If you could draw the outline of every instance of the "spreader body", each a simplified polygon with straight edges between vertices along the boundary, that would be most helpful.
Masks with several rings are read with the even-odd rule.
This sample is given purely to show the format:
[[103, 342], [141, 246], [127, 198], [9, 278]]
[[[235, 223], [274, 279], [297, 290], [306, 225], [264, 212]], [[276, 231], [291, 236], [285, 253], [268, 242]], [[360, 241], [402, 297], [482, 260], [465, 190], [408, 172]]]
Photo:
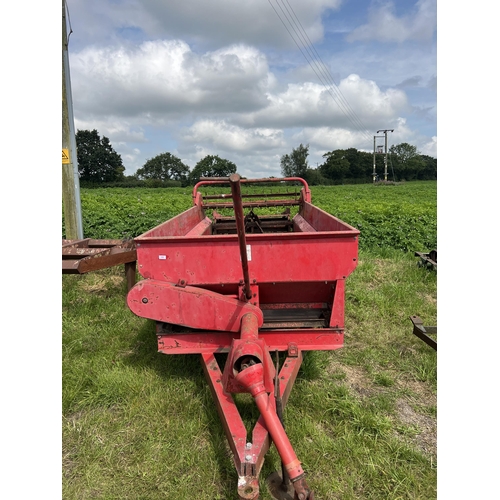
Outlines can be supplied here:
[[[345, 281], [357, 265], [359, 231], [312, 204], [309, 187], [302, 178], [244, 180], [235, 174], [229, 178], [201, 180], [193, 189], [193, 207], [135, 238], [138, 270], [143, 278], [128, 293], [128, 305], [135, 314], [155, 321], [159, 352], [170, 355], [199, 353], [232, 449], [239, 478], [238, 493], [242, 499], [258, 499], [258, 477], [264, 456], [272, 441], [276, 444], [284, 463], [283, 476], [288, 476], [298, 498], [313, 498], [313, 493], [306, 485], [300, 465], [287, 439], [277, 407], [285, 404], [301, 363], [303, 350], [333, 350], [342, 347], [344, 338]], [[247, 443], [247, 433], [229, 395], [238, 392], [251, 392], [262, 414], [253, 431], [253, 440]], [[269, 187], [268, 193], [242, 193], [247, 184]], [[228, 353], [224, 368], [220, 369], [215, 357], [216, 353]], [[281, 366], [270, 357], [286, 351], [286, 359]], [[202, 188], [222, 188], [216, 194], [202, 195]], [[229, 193], [219, 192], [228, 185], [232, 188]], [[289, 192], [290, 183], [295, 191]]]

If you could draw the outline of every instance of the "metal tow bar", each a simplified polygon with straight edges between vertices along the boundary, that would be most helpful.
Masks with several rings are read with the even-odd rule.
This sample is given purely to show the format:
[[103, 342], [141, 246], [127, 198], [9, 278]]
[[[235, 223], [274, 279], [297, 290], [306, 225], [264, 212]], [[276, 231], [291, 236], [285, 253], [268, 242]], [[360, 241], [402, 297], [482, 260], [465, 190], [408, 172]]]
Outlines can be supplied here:
[[[295, 453], [278, 414], [271, 407], [265, 379], [270, 367], [266, 368], [263, 363], [269, 363], [269, 354], [262, 353], [262, 343], [258, 335], [259, 325], [257, 316], [251, 312], [242, 316], [241, 321], [240, 340], [246, 344], [239, 358], [230, 353], [229, 359], [233, 359], [233, 366], [240, 367], [234, 379], [245, 391], [251, 394], [263, 418], [268, 431], [277, 449], [282, 461], [283, 468], [291, 482], [295, 491], [295, 497], [299, 500], [314, 500], [314, 494], [307, 485], [302, 467]], [[232, 174], [229, 178], [231, 188], [241, 257], [244, 285], [242, 297], [247, 301], [252, 297], [250, 286], [243, 211], [240, 182], [240, 175]]]
[[[235, 364], [241, 367], [235, 379], [246, 391], [251, 394], [263, 418], [267, 428], [282, 460], [283, 466], [293, 486], [297, 500], [314, 500], [314, 494], [309, 488], [304, 476], [304, 472], [281, 422], [279, 417], [270, 405], [264, 381], [264, 366], [261, 360], [255, 356], [243, 355]], [[258, 319], [253, 313], [247, 313], [242, 317], [241, 326], [241, 340], [251, 343], [258, 340]], [[254, 344], [257, 350], [259, 348], [258, 344]]]

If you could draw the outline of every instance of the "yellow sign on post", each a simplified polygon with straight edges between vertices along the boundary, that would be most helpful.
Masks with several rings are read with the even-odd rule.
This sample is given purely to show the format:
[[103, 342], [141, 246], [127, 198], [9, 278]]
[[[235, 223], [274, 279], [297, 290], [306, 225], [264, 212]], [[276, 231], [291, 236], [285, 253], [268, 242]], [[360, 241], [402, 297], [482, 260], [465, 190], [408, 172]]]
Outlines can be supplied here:
[[62, 149], [62, 164], [69, 164], [70, 162], [69, 154], [69, 150], [67, 149]]

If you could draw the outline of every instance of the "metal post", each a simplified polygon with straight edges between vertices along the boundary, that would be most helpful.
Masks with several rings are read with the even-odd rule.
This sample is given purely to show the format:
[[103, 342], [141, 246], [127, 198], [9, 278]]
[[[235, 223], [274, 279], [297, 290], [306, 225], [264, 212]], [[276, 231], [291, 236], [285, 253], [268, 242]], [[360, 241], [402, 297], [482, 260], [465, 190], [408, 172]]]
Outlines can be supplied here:
[[384, 132], [385, 138], [385, 148], [384, 167], [384, 180], [387, 181], [387, 152], [388, 154], [387, 145], [387, 132], [394, 132], [393, 128], [392, 130], [387, 129], [385, 130], [378, 130], [377, 133], [382, 132]]
[[236, 172], [229, 177], [232, 194], [235, 217], [241, 256], [243, 274], [245, 286], [244, 290], [245, 296], [249, 300], [252, 296], [250, 285], [247, 251], [245, 233], [245, 226], [241, 192], [240, 177]]
[[[375, 183], [377, 175], [376, 172], [376, 138], [381, 138], [385, 136], [374, 136], [374, 144], [373, 163], [373, 183]], [[379, 130], [377, 133], [380, 132]]]
[[83, 239], [83, 230], [80, 199], [80, 191], [76, 150], [76, 138], [74, 128], [69, 67], [67, 29], [66, 26], [66, 0], [62, 0], [62, 119], [62, 189], [66, 234], [66, 239]]
[[376, 137], [378, 136], [374, 136], [373, 162], [373, 183], [375, 183], [376, 177]]

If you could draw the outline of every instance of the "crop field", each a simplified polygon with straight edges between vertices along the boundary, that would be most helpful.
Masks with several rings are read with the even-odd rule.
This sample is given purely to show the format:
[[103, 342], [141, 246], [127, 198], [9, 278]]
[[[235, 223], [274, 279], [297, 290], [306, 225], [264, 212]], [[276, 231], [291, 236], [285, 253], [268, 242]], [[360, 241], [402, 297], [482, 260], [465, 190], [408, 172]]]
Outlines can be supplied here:
[[[427, 181], [394, 185], [312, 186], [312, 203], [361, 230], [358, 266], [346, 281], [345, 344], [340, 350], [307, 352], [284, 412], [285, 427], [317, 500], [430, 500], [437, 497], [436, 417], [437, 413], [437, 353], [412, 333], [411, 315], [419, 315], [426, 325], [437, 325], [437, 272], [419, 265], [413, 252], [437, 248], [437, 182]], [[197, 355], [167, 356], [157, 352], [154, 322], [132, 315], [125, 302], [127, 288], [123, 265], [85, 275], [62, 276], [62, 449], [62, 496], [65, 500], [158, 499], [237, 500], [237, 477], [223, 429]], [[81, 190], [81, 199], [85, 238], [132, 238], [192, 206], [191, 189], [112, 189]], [[272, 500], [265, 478], [281, 467], [278, 454], [273, 446], [266, 457], [260, 476], [260, 500]], [[259, 413], [253, 402], [243, 397], [237, 401], [244, 422], [251, 428]]]
[[[311, 191], [314, 204], [360, 230], [360, 248], [392, 248], [405, 251], [427, 251], [437, 246], [437, 183], [433, 181], [423, 181], [394, 185], [380, 185], [312, 186]], [[145, 189], [104, 188], [81, 190], [81, 201], [83, 220], [83, 229], [85, 236], [98, 239], [135, 237], [192, 206], [192, 188]], [[63, 219], [63, 238], [65, 233]]]

